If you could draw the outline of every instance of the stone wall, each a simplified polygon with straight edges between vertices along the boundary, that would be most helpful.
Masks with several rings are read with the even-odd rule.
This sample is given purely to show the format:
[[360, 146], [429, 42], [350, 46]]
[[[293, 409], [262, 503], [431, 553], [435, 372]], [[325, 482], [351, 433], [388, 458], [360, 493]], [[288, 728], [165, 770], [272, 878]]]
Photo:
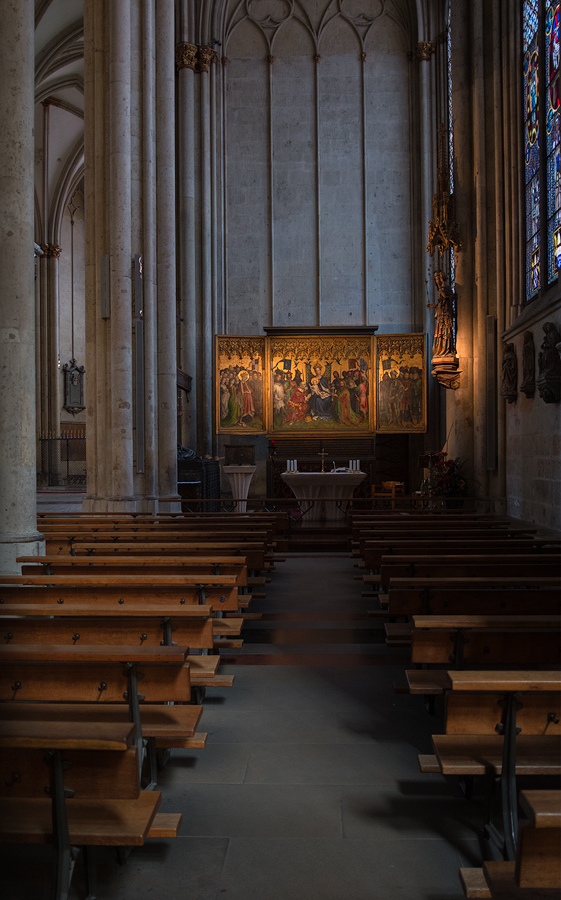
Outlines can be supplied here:
[[227, 330], [231, 333], [256, 333], [265, 325], [348, 325], [379, 324], [391, 332], [409, 328], [412, 321], [413, 262], [412, 233], [412, 71], [405, 28], [387, 13], [375, 18], [362, 34], [326, 0], [322, 3], [300, 3], [309, 20], [292, 12], [275, 31], [249, 16], [231, 21], [225, 46], [224, 91], [227, 262], [226, 266]]

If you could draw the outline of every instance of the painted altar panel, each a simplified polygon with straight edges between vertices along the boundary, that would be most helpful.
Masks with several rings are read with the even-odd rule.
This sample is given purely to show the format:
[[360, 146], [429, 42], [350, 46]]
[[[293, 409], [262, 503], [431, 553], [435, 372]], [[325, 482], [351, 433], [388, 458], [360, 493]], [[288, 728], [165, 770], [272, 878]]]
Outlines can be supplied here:
[[267, 430], [267, 380], [265, 366], [265, 358], [266, 338], [259, 336], [234, 336], [218, 335], [216, 339], [215, 353], [216, 389], [216, 414], [217, 432], [223, 434], [261, 434]]
[[303, 437], [332, 436], [366, 436], [373, 434], [374, 428], [373, 344], [371, 336], [334, 334], [328, 336], [292, 335], [270, 337], [267, 368], [271, 401], [270, 433], [274, 436], [298, 435]]
[[424, 433], [427, 428], [427, 405], [426, 336], [422, 334], [380, 336], [376, 338], [377, 350], [376, 359], [377, 409], [376, 432], [381, 433]]

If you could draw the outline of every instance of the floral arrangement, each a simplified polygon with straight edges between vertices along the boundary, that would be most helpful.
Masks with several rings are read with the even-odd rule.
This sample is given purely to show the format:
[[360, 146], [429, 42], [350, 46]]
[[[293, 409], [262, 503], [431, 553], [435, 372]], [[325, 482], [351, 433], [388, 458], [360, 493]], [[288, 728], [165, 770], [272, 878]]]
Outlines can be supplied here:
[[421, 458], [421, 463], [429, 470], [429, 474], [421, 486], [421, 492], [434, 496], [453, 497], [460, 497], [466, 494], [467, 483], [462, 474], [463, 463], [459, 457], [449, 459], [447, 452], [441, 451], [437, 453], [426, 453]]

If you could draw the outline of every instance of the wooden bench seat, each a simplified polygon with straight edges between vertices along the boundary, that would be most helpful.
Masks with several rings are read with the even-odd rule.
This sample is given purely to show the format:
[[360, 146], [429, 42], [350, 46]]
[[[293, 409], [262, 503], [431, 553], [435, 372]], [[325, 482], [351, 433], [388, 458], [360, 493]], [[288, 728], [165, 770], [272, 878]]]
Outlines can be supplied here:
[[149, 836], [176, 835], [181, 816], [170, 813], [158, 821], [157, 810], [161, 801], [160, 792], [140, 790], [138, 752], [135, 742], [135, 726], [130, 723], [72, 723], [72, 728], [61, 722], [0, 722], [0, 842], [5, 843], [49, 843], [53, 845], [53, 866], [50, 895], [53, 900], [67, 900], [74, 866], [73, 846], [83, 850], [87, 894], [92, 897], [95, 884], [94, 863], [90, 848], [97, 846], [133, 847], [142, 845]]
[[[78, 723], [82, 726], [101, 724], [116, 726], [128, 721], [127, 709], [123, 704], [97, 703], [67, 703], [46, 701], [41, 703], [16, 703], [5, 701], [0, 704], [0, 716], [4, 727], [8, 728], [9, 724], [22, 729], [36, 727], [39, 722], [51, 723], [54, 728], [57, 723], [66, 739], [68, 735], [68, 723]], [[140, 713], [143, 739], [154, 741], [157, 748], [200, 749], [205, 746], [207, 735], [203, 732], [197, 732], [202, 713], [202, 705], [141, 704]]]
[[499, 848], [505, 859], [515, 859], [518, 827], [516, 778], [520, 775], [561, 775], [561, 672], [554, 670], [541, 672], [520, 670], [448, 671], [450, 689], [446, 696], [445, 734], [432, 736], [436, 760], [442, 774], [466, 777], [482, 775], [500, 777], [500, 801], [502, 832], [492, 823], [490, 811], [485, 833]]

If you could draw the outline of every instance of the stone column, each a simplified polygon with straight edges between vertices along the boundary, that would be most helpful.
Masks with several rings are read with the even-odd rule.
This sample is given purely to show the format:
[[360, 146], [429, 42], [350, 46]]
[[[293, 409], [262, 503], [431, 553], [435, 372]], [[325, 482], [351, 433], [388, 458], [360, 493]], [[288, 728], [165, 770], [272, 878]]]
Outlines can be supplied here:
[[60, 247], [55, 244], [45, 243], [40, 246], [43, 251], [42, 264], [42, 276], [45, 282], [45, 294], [47, 329], [47, 357], [45, 361], [47, 373], [47, 389], [48, 393], [47, 406], [47, 429], [55, 436], [59, 436], [62, 401], [61, 371], [59, 367], [60, 357], [59, 328], [59, 295], [58, 297]]
[[110, 402], [111, 440], [111, 499], [118, 502], [132, 500], [134, 491], [132, 467], [133, 453], [132, 356], [132, 324], [131, 320], [132, 300], [131, 265], [132, 255], [131, 214], [131, 82], [130, 37], [131, 25], [129, 0], [116, 0], [109, 4], [110, 28], [109, 95], [110, 114], [108, 156], [110, 191], [110, 217], [109, 224], [111, 317], [110, 321], [111, 397]]
[[[174, 0], [159, 0], [156, 22], [156, 121], [157, 261], [158, 409], [158, 483], [160, 500], [180, 499], [177, 490], [177, 399], [176, 330], [177, 326], [175, 244], [175, 59], [174, 32]], [[170, 504], [165, 504], [164, 509], [171, 509]]]
[[0, 382], [0, 529], [0, 572], [7, 574], [20, 571], [15, 559], [20, 555], [37, 555], [43, 551], [42, 535], [37, 531], [36, 486], [35, 395], [35, 298], [34, 275], [34, 146], [33, 135], [34, 113], [34, 3], [30, 0], [22, 0], [18, 3], [0, 0], [0, 19], [2, 26], [0, 40], [0, 106], [4, 116], [0, 149], [0, 183], [2, 187], [2, 202], [0, 206], [0, 259], [2, 267], [0, 302], [1, 329]]
[[[195, 73], [197, 50], [196, 45], [184, 40], [176, 49], [176, 58], [178, 69], [178, 191], [179, 205], [178, 230], [179, 288], [181, 326], [181, 345], [180, 368], [193, 377], [197, 370], [197, 313], [196, 266], [195, 152]], [[183, 406], [181, 441], [185, 446], [196, 449], [197, 441], [197, 392], [195, 384], [188, 401]]]
[[201, 311], [202, 332], [201, 363], [198, 372], [202, 381], [199, 387], [198, 401], [202, 408], [201, 425], [201, 433], [198, 443], [203, 454], [212, 454], [212, 444], [213, 400], [211, 387], [213, 383], [213, 333], [212, 260], [212, 244], [211, 147], [210, 126], [211, 106], [209, 69], [214, 60], [215, 53], [210, 47], [202, 46], [199, 49], [199, 61], [201, 73], [201, 108], [200, 131], [201, 173]]

